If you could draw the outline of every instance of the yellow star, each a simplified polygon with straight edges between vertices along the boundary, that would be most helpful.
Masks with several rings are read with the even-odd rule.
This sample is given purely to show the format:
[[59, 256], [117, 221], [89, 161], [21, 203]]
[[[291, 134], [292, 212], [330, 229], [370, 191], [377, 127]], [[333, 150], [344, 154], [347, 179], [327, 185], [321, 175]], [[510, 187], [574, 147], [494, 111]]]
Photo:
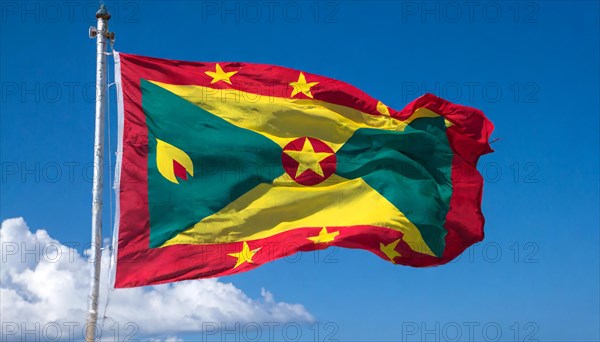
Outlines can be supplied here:
[[337, 231], [329, 233], [326, 228], [327, 227], [323, 227], [319, 234], [316, 236], [306, 238], [312, 241], [316, 244], [321, 243], [327, 243], [333, 241], [338, 234], [339, 236], [339, 231]]
[[384, 104], [380, 101], [378, 101], [376, 108], [379, 113], [386, 116], [390, 116], [389, 108]]
[[305, 77], [301, 71], [297, 82], [290, 82], [289, 85], [293, 87], [292, 93], [291, 96], [292, 97], [299, 93], [302, 93], [307, 96], [311, 98], [313, 98], [313, 96], [311, 92], [311, 87], [312, 87], [318, 84], [320, 82], [313, 82], [307, 83]]
[[224, 72], [222, 68], [221, 68], [219, 64], [216, 64], [216, 68], [215, 72], [209, 71], [207, 71], [204, 73], [213, 78], [211, 82], [211, 84], [215, 83], [219, 81], [223, 81], [231, 85], [232, 84], [230, 80], [230, 79], [233, 75], [237, 73], [237, 71], [228, 72]]
[[395, 250], [400, 240], [401, 239], [398, 239], [387, 245], [380, 243], [380, 248], [383, 253], [389, 258], [391, 262], [395, 264], [394, 258], [402, 255]]
[[306, 137], [301, 151], [286, 150], [284, 152], [299, 163], [295, 178], [297, 178], [306, 171], [310, 169], [322, 177], [324, 177], [324, 175], [320, 162], [333, 154], [329, 152], [315, 152], [313, 147], [309, 139]]
[[236, 265], [233, 267], [236, 268], [245, 262], [252, 263], [253, 263], [252, 259], [255, 254], [262, 248], [260, 247], [254, 250], [250, 250], [248, 244], [244, 240], [242, 250], [238, 253], [231, 253], [227, 255], [229, 256], [236, 257], [237, 259]]

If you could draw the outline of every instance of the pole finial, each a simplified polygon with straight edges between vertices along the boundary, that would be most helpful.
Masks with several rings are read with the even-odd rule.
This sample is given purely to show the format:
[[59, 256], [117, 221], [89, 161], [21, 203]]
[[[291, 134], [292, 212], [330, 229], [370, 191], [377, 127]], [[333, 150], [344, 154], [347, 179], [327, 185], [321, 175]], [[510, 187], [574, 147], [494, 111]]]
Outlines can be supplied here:
[[102, 4], [99, 9], [96, 13], [96, 18], [98, 19], [102, 19], [109, 20], [111, 17], [110, 13], [109, 13], [104, 4]]

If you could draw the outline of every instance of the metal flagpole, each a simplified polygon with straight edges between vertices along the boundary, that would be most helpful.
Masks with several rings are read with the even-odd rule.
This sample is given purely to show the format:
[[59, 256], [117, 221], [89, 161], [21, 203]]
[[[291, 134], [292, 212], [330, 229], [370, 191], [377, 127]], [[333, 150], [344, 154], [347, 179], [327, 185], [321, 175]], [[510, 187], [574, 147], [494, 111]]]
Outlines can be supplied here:
[[114, 38], [113, 34], [108, 32], [108, 21], [111, 16], [103, 4], [96, 13], [97, 23], [97, 28], [91, 27], [89, 32], [90, 38], [96, 38], [96, 91], [95, 116], [94, 161], [94, 171], [92, 195], [92, 233], [91, 246], [92, 250], [91, 259], [93, 265], [87, 322], [85, 332], [85, 342], [95, 342], [96, 328], [98, 313], [98, 304], [101, 264], [102, 224], [103, 161], [104, 159], [104, 121], [106, 86], [106, 46], [107, 38], [112, 39]]

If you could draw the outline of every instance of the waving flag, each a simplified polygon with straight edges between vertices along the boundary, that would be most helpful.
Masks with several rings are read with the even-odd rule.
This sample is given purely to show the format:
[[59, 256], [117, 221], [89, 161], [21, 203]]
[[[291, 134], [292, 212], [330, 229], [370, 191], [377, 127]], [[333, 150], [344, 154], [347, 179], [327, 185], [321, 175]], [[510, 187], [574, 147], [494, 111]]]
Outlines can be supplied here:
[[483, 181], [476, 169], [477, 158], [491, 151], [488, 142], [493, 126], [479, 110], [450, 103], [431, 94], [424, 95], [398, 111], [343, 82], [301, 71], [270, 65], [243, 63], [201, 63], [166, 60], [119, 53], [116, 57], [120, 89], [120, 133], [119, 218], [116, 287], [128, 287], [239, 273], [299, 251], [309, 251], [334, 246], [365, 249], [392, 263], [420, 267], [446, 263], [483, 237], [484, 220], [480, 209]]

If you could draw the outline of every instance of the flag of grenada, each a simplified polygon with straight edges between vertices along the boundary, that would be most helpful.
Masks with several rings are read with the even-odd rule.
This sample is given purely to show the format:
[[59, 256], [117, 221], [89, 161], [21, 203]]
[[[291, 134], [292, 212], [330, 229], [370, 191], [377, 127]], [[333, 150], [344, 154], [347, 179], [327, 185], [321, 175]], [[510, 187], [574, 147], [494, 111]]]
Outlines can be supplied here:
[[116, 53], [120, 116], [118, 186], [118, 237], [116, 287], [128, 287], [234, 274], [300, 251], [309, 251], [334, 246], [365, 249], [392, 263], [418, 267], [445, 264], [471, 245], [483, 239], [484, 220], [480, 210], [483, 180], [475, 168], [480, 156], [492, 151], [488, 142], [493, 126], [479, 110], [451, 103], [430, 94], [418, 98], [401, 110], [395, 110], [346, 83], [310, 73], [272, 65], [244, 63], [208, 63], [176, 61]]

